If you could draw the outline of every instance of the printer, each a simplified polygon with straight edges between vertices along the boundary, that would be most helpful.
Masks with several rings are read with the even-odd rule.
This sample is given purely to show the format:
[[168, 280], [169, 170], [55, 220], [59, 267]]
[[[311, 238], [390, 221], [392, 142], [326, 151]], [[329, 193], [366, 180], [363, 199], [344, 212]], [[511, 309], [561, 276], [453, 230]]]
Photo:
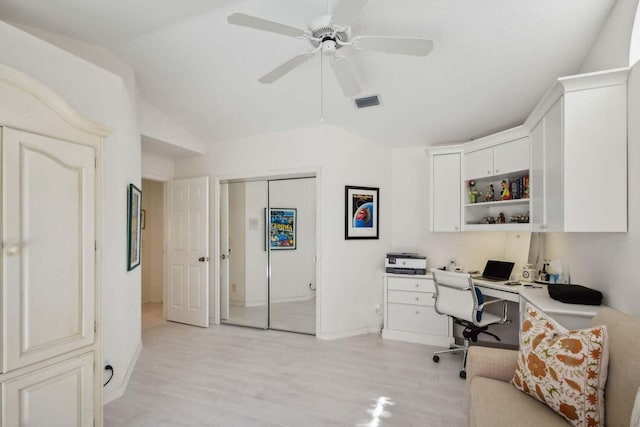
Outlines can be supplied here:
[[403, 253], [387, 253], [385, 260], [385, 268], [387, 273], [417, 275], [424, 275], [427, 271], [427, 258], [416, 253]]

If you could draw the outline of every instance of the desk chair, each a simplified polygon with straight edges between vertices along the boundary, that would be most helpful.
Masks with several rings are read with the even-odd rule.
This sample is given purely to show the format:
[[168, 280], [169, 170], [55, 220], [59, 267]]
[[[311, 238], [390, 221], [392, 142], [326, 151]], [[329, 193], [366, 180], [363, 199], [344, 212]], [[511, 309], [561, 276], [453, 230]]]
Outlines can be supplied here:
[[[485, 301], [480, 290], [475, 287], [470, 274], [463, 274], [435, 269], [431, 269], [436, 291], [435, 311], [440, 314], [447, 315], [451, 317], [455, 323], [463, 326], [464, 345], [454, 345], [448, 350], [434, 352], [433, 361], [439, 363], [439, 355], [444, 353], [463, 352], [462, 368], [459, 374], [462, 379], [467, 378], [465, 369], [468, 349], [471, 341], [476, 342], [479, 334], [484, 333], [491, 336], [500, 341], [498, 336], [487, 331], [489, 326], [495, 324], [502, 324], [507, 322], [507, 302], [499, 299]], [[486, 305], [503, 302], [502, 317], [482, 311]]]

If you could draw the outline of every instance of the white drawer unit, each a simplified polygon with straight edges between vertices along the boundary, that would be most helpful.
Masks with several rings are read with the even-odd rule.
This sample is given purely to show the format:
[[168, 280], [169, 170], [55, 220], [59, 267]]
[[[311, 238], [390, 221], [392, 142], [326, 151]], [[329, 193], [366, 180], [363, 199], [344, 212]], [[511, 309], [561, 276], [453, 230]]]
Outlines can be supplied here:
[[450, 319], [446, 316], [437, 314], [434, 309], [435, 297], [435, 286], [431, 276], [407, 276], [387, 274], [384, 280], [384, 319], [383, 338], [426, 344], [442, 346], [448, 346], [453, 343]]
[[407, 276], [407, 278], [392, 277], [388, 276], [387, 279], [388, 289], [396, 291], [405, 291], [426, 292], [435, 293], [435, 287], [431, 278], [424, 278], [424, 276], [420, 276], [420, 278], [413, 276]]

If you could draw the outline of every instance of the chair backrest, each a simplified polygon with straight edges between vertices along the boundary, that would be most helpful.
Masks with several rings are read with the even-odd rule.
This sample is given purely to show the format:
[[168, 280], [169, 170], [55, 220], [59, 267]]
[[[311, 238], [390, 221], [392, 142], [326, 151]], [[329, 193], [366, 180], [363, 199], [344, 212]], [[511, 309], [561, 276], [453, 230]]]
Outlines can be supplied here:
[[477, 324], [477, 320], [478, 300], [474, 285], [470, 274], [459, 273], [435, 269], [431, 269], [436, 290], [436, 296], [435, 309], [437, 313], [447, 315]]

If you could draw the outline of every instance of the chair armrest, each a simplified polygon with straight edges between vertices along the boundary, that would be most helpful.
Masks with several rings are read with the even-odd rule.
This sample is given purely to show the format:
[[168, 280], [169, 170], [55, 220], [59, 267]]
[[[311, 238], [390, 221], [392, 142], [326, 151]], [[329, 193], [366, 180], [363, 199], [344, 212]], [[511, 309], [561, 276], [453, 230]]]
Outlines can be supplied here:
[[513, 377], [517, 361], [518, 351], [505, 349], [476, 346], [469, 347], [466, 369], [466, 376], [467, 398], [469, 397], [469, 388], [471, 382], [475, 376], [480, 376], [500, 380], [506, 382], [510, 381]]

